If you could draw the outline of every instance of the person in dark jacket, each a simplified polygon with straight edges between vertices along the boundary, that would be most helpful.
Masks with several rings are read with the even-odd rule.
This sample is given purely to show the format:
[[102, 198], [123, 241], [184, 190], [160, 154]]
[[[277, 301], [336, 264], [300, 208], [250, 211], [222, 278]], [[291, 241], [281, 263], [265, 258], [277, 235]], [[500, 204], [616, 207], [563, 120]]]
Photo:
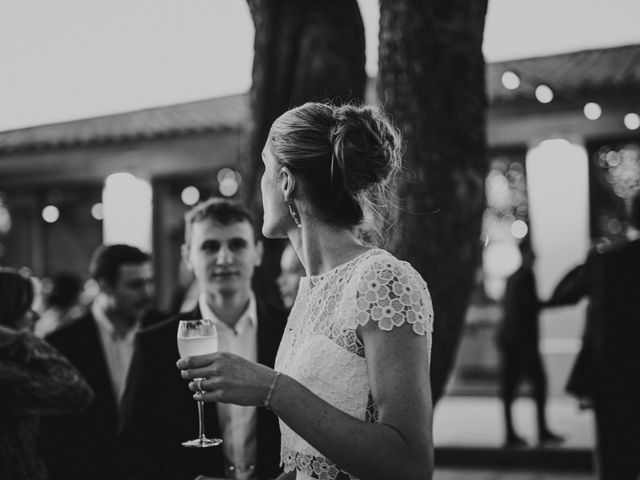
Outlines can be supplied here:
[[553, 305], [564, 305], [576, 303], [580, 298], [587, 297], [589, 301], [582, 345], [572, 368], [567, 388], [571, 393], [586, 401], [594, 410], [596, 438], [596, 448], [595, 452], [597, 476], [600, 480], [637, 480], [640, 474], [640, 365], [637, 355], [637, 340], [640, 336], [640, 192], [632, 200], [627, 241], [609, 245], [600, 244], [590, 252], [585, 263], [577, 267], [567, 274], [555, 289], [549, 301]]
[[94, 402], [82, 413], [49, 418], [42, 422], [40, 443], [43, 455], [52, 480], [78, 480], [88, 478], [95, 480], [112, 480], [114, 463], [116, 437], [120, 402], [133, 356], [135, 333], [149, 320], [154, 290], [154, 277], [150, 255], [133, 246], [120, 244], [98, 247], [92, 259], [89, 271], [100, 286], [100, 292], [86, 313], [77, 320], [47, 336], [46, 340], [66, 356], [88, 381], [95, 393]]
[[93, 393], [87, 383], [73, 366], [51, 346], [30, 333], [37, 315], [32, 309], [34, 290], [31, 281], [12, 269], [2, 268], [0, 272], [0, 478], [4, 480], [45, 480], [49, 478], [37, 448], [37, 434], [40, 417], [81, 411], [91, 402]]
[[218, 329], [219, 351], [231, 352], [272, 367], [286, 320], [286, 311], [256, 298], [250, 285], [254, 271], [262, 260], [262, 245], [257, 237], [250, 211], [233, 200], [214, 198], [195, 206], [185, 217], [186, 229], [182, 257], [194, 274], [201, 293], [196, 308], [190, 312], [179, 315], [138, 334], [136, 352], [122, 407], [123, 421], [119, 437], [117, 479], [192, 480], [200, 475], [241, 479], [274, 478], [279, 475], [280, 434], [277, 417], [265, 408], [243, 407], [227, 404], [206, 404], [204, 409], [205, 433], [212, 438], [223, 438], [222, 445], [209, 448], [185, 448], [180, 443], [197, 436], [198, 420], [196, 404], [175, 363], [179, 358], [176, 340], [178, 323], [182, 319], [211, 318]]
[[528, 444], [515, 430], [512, 414], [512, 407], [519, 386], [523, 380], [528, 380], [531, 385], [536, 407], [536, 413], [538, 440], [540, 444], [558, 443], [564, 440], [561, 436], [555, 434], [548, 428], [546, 416], [547, 380], [542, 358], [539, 349], [539, 332], [538, 317], [542, 305], [537, 295], [536, 282], [533, 269], [535, 254], [527, 237], [519, 244], [522, 260], [521, 267], [508, 278], [503, 301], [503, 319], [498, 332], [498, 342], [501, 369], [500, 384], [505, 426], [505, 447], [522, 447]]

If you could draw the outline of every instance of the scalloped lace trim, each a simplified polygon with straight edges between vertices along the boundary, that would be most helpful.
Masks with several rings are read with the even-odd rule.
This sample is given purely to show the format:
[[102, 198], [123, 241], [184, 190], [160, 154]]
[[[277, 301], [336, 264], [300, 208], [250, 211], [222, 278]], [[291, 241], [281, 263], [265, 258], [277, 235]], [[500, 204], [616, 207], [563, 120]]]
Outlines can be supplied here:
[[284, 471], [288, 472], [296, 470], [309, 477], [321, 480], [335, 480], [341, 472], [351, 480], [359, 480], [347, 472], [338, 468], [333, 462], [323, 457], [319, 457], [311, 455], [306, 455], [296, 452], [288, 450], [282, 452], [282, 462], [284, 466]]

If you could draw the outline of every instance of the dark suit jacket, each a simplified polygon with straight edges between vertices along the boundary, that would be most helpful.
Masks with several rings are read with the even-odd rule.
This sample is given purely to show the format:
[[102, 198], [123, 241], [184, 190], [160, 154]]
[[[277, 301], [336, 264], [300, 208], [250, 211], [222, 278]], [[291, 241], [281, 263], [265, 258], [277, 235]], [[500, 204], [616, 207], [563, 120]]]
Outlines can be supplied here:
[[611, 248], [603, 253], [596, 254], [589, 258], [588, 264], [590, 277], [591, 317], [590, 334], [594, 338], [593, 345], [599, 368], [598, 384], [609, 395], [616, 393], [638, 397], [638, 379], [640, 379], [640, 363], [636, 352], [640, 333], [640, 239]]
[[85, 378], [95, 393], [94, 400], [83, 413], [42, 418], [40, 433], [41, 450], [52, 480], [68, 480], [88, 478], [106, 480], [111, 478], [110, 471], [112, 464], [118, 420], [118, 410], [97, 326], [89, 311], [82, 317], [66, 327], [51, 334], [45, 339], [66, 356]]
[[[181, 447], [181, 442], [196, 437], [198, 421], [196, 404], [185, 380], [181, 376], [175, 364], [179, 357], [176, 341], [177, 324], [180, 319], [191, 319], [202, 318], [197, 307], [193, 312], [179, 315], [140, 333], [137, 338], [137, 349], [122, 404], [122, 426], [118, 442], [117, 479], [191, 480], [201, 474], [220, 477], [225, 477], [225, 469], [222, 446], [203, 449]], [[260, 479], [275, 478], [280, 472], [279, 465], [280, 435], [277, 417], [267, 409], [259, 408], [257, 415], [257, 460], [256, 471]], [[272, 305], [257, 302], [258, 324], [258, 362], [272, 367], [286, 321], [286, 312]], [[209, 403], [204, 406], [205, 431], [209, 437], [221, 437], [215, 404]]]
[[554, 291], [548, 305], [571, 305], [586, 296], [589, 300], [581, 350], [575, 360], [567, 385], [568, 391], [581, 397], [616, 398], [617, 403], [632, 398], [639, 400], [636, 378], [640, 378], [640, 364], [635, 353], [637, 340], [640, 336], [640, 240], [606, 247], [600, 247], [591, 251], [585, 263], [575, 268], [564, 277]]
[[[94, 400], [86, 410], [80, 413], [42, 418], [39, 443], [51, 480], [70, 480], [91, 478], [93, 480], [113, 480], [113, 470], [116, 436], [118, 424], [118, 409], [98, 329], [90, 310], [79, 319], [48, 336], [46, 340], [64, 355], [79, 370], [93, 390], [95, 395]], [[158, 321], [160, 315], [155, 312], [143, 321], [143, 326]]]

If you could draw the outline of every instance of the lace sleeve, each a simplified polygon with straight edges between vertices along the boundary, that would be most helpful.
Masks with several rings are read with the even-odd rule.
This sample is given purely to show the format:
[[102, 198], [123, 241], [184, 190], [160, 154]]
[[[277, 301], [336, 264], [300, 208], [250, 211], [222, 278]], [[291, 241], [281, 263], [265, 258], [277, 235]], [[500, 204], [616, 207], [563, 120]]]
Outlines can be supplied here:
[[389, 331], [406, 323], [412, 325], [413, 331], [419, 335], [430, 334], [433, 330], [433, 310], [430, 295], [426, 284], [420, 275], [408, 263], [400, 261], [389, 255], [382, 258], [374, 257], [364, 265], [353, 286], [355, 291], [351, 299], [353, 315], [348, 316], [356, 321], [354, 328], [360, 325], [364, 325], [370, 321], [375, 321], [381, 330]]

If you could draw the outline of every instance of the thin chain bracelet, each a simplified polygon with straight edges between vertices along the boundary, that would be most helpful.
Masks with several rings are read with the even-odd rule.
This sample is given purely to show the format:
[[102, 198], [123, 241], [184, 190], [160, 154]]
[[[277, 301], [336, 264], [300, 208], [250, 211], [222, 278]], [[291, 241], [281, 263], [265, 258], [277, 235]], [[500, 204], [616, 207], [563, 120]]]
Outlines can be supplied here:
[[263, 405], [266, 408], [270, 408], [270, 403], [273, 392], [277, 381], [279, 376], [280, 376], [280, 372], [276, 372], [276, 373], [271, 384], [269, 388], [268, 393], [264, 402]]

